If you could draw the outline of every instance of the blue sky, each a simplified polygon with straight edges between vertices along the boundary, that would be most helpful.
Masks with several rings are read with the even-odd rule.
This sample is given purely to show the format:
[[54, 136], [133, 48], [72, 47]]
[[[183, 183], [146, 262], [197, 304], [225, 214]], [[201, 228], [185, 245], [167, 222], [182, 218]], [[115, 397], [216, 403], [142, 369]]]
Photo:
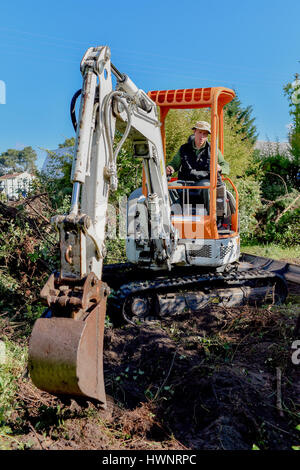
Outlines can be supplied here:
[[119, 70], [129, 75], [136, 84], [143, 90], [206, 87], [223, 85], [236, 90], [243, 106], [252, 105], [260, 140], [287, 140], [287, 126], [290, 121], [287, 99], [283, 93], [283, 86], [294, 79], [294, 74], [300, 71], [300, 31], [299, 27], [300, 5], [299, 0], [257, 0], [245, 1], [227, 0], [201, 1], [179, 0], [125, 1], [63, 0], [39, 1], [3, 0], [0, 9], [0, 82], [6, 86], [6, 104], [0, 104], [0, 153], [9, 148], [21, 148], [30, 145], [37, 150], [41, 148], [54, 149], [66, 138], [74, 135], [69, 115], [69, 104], [74, 92], [81, 87], [80, 61], [87, 47], [99, 45], [110, 45], [112, 54], [112, 61]]

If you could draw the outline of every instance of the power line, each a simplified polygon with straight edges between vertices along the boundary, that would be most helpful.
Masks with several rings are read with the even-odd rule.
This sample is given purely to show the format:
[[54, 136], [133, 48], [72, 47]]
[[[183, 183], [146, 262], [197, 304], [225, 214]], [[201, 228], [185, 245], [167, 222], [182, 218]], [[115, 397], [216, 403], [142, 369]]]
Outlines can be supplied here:
[[[112, 50], [118, 52], [123, 55], [126, 54], [138, 56], [142, 56], [140, 61], [147, 60], [147, 57], [155, 57], [163, 59], [169, 62], [174, 60], [177, 64], [180, 63], [182, 68], [182, 62], [189, 64], [195, 64], [200, 67], [200, 66], [211, 67], [234, 69], [238, 69], [247, 72], [257, 73], [262, 72], [262, 69], [232, 64], [224, 64], [200, 61], [187, 58], [181, 56], [179, 62], [178, 57], [172, 57], [158, 54], [147, 51], [137, 51], [115, 48]], [[0, 31], [6, 31], [12, 33], [17, 33], [17, 34], [54, 40], [59, 42], [59, 44], [48, 43], [44, 43], [44, 45], [48, 45], [54, 47], [62, 49], [63, 48], [68, 49], [79, 50], [79, 45], [87, 47], [86, 42], [76, 41], [68, 39], [36, 33], [0, 27]], [[78, 44], [78, 47], [74, 47], [66, 45], [65, 42], [73, 44]], [[278, 79], [284, 80], [283, 75], [275, 74]], [[269, 83], [273, 83], [270, 80]]]

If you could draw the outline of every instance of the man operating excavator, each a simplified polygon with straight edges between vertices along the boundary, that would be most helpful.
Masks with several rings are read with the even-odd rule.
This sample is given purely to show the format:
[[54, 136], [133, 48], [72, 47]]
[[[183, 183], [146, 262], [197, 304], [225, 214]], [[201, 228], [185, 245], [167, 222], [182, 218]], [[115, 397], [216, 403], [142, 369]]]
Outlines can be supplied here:
[[[40, 389], [57, 396], [73, 396], [98, 401], [102, 407], [106, 407], [103, 354], [107, 300], [112, 323], [129, 322], [137, 327], [152, 318], [162, 321], [180, 313], [197, 312], [211, 302], [227, 307], [242, 305], [249, 301], [265, 303], [267, 298], [273, 303], [285, 300], [287, 293], [285, 282], [281, 275], [260, 269], [239, 270], [240, 241], [238, 217], [238, 192], [229, 178], [227, 184], [233, 188], [235, 197], [223, 185], [218, 187], [216, 183], [217, 164], [224, 173], [228, 173], [228, 167], [217, 147], [223, 150], [223, 107], [235, 97], [233, 90], [221, 87], [173, 90], [154, 90], [147, 93], [137, 87], [127, 75], [120, 72], [110, 61], [111, 53], [109, 46], [89, 47], [81, 60], [82, 87], [72, 98], [70, 110], [76, 136], [71, 176], [73, 187], [70, 211], [66, 214], [56, 213], [51, 222], [59, 233], [60, 264], [58, 270], [51, 273], [40, 294], [48, 309], [36, 321], [29, 341], [28, 368], [33, 383]], [[182, 183], [179, 189], [188, 200], [190, 185], [184, 181], [191, 181], [193, 191], [203, 184], [203, 191], [210, 192], [210, 215], [198, 215], [173, 212], [166, 176], [164, 144], [165, 140], [164, 123], [168, 109], [185, 109], [211, 108], [212, 127], [206, 122], [196, 122], [192, 139], [182, 146], [166, 170], [169, 175], [178, 169]], [[135, 157], [142, 159], [145, 173], [145, 188], [135, 188], [130, 195], [127, 203], [126, 263], [105, 266], [106, 234], [109, 193], [118, 189], [117, 158], [128, 136], [133, 137]], [[121, 141], [114, 147], [116, 129], [122, 133]], [[76, 98], [81, 96], [78, 119], [75, 112]], [[211, 131], [211, 146], [207, 141]], [[114, 88], [112, 74], [117, 81]], [[210, 182], [209, 191], [204, 185]]]
[[[186, 144], [182, 145], [172, 160], [166, 168], [167, 176], [171, 176], [174, 172], [178, 171], [178, 180], [189, 181], [189, 185], [198, 186], [209, 186], [210, 156], [210, 144], [208, 141], [208, 137], [211, 132], [211, 127], [209, 123], [205, 121], [198, 121], [192, 129], [195, 133], [190, 136]], [[208, 214], [209, 202], [209, 191], [205, 189], [196, 189], [190, 192], [191, 200], [196, 198], [198, 203], [203, 203]], [[220, 150], [218, 150], [218, 184], [222, 184], [221, 173], [229, 175], [229, 165], [225, 160]]]

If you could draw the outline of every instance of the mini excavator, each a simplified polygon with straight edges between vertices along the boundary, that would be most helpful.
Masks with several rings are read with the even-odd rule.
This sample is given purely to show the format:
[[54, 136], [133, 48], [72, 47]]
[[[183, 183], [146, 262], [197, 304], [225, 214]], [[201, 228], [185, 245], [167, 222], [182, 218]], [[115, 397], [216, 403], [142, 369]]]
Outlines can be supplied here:
[[[66, 215], [57, 215], [51, 220], [60, 238], [60, 270], [51, 274], [40, 295], [48, 307], [43, 316], [36, 321], [30, 338], [28, 367], [32, 381], [39, 388], [57, 396], [67, 395], [95, 400], [105, 407], [106, 401], [103, 371], [103, 340], [107, 304], [111, 317], [120, 316], [131, 324], [178, 314], [188, 310], [196, 311], [211, 302], [232, 306], [271, 298], [274, 302], [284, 301], [286, 294], [285, 280], [276, 274], [264, 271], [239, 269], [240, 248], [238, 194], [236, 187], [228, 177], [219, 182], [217, 171], [217, 149], [224, 153], [223, 122], [223, 107], [235, 97], [233, 90], [222, 87], [151, 91], [147, 93], [137, 87], [127, 75], [122, 73], [112, 64], [110, 48], [106, 46], [88, 48], [80, 64], [83, 81], [82, 88], [74, 95], [71, 105], [71, 114], [76, 134], [76, 139], [71, 177], [73, 188], [70, 212]], [[194, 203], [190, 199], [191, 181], [168, 180], [165, 168], [166, 143], [165, 138], [165, 120], [170, 109], [211, 108], [211, 142], [210, 185], [203, 188], [209, 192], [209, 209], [194, 211]], [[127, 230], [126, 249], [128, 264], [104, 266], [108, 198], [109, 192], [118, 189], [117, 158], [126, 138], [132, 139], [135, 157], [143, 162], [144, 182], [129, 197], [127, 207]], [[75, 102], [81, 96], [78, 121], [75, 114]], [[122, 135], [116, 146], [116, 129]], [[114, 75], [117, 82], [114, 88], [112, 79]]]

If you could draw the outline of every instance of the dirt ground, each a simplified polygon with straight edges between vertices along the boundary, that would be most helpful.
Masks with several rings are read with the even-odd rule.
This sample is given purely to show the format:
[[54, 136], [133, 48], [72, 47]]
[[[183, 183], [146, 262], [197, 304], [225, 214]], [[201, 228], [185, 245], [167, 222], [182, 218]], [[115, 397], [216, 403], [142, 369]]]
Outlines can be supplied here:
[[[299, 422], [297, 415], [297, 401], [299, 397], [299, 366], [291, 364], [291, 347], [295, 332], [295, 314], [280, 310], [248, 308], [225, 310], [215, 306], [195, 314], [185, 314], [178, 319], [161, 323], [150, 322], [140, 327], [130, 325], [116, 329], [106, 329], [104, 344], [104, 363], [106, 390], [108, 397], [108, 407], [103, 412], [96, 404], [71, 400], [60, 400], [36, 389], [25, 372], [19, 380], [17, 397], [18, 406], [10, 423], [16, 442], [11, 444], [11, 448], [20, 448], [20, 444], [29, 449], [92, 449], [105, 450], [122, 449], [181, 450], [185, 449], [204, 450], [248, 450], [256, 446], [260, 449], [275, 450], [288, 450], [299, 444], [296, 426]], [[278, 389], [278, 369], [281, 373], [280, 396]]]
[[[17, 449], [74, 450], [249, 450], [256, 448], [263, 450], [290, 450], [299, 444], [299, 418], [300, 366], [292, 362], [293, 342], [299, 338], [299, 286], [290, 285], [290, 293], [285, 306], [244, 307], [227, 309], [211, 305], [196, 313], [185, 313], [161, 322], [147, 322], [138, 327], [129, 324], [118, 328], [106, 327], [104, 341], [104, 371], [108, 406], [102, 411], [96, 403], [54, 397], [37, 389], [32, 383], [26, 369], [16, 378], [17, 384], [13, 407], [7, 423], [11, 433], [0, 435], [0, 448]], [[16, 323], [24, 321], [21, 314], [15, 314], [13, 318], [1, 313], [1, 335], [27, 348], [29, 335], [16, 334]], [[30, 274], [24, 267], [24, 291], [19, 293], [18, 304], [24, 303], [31, 282]]]

